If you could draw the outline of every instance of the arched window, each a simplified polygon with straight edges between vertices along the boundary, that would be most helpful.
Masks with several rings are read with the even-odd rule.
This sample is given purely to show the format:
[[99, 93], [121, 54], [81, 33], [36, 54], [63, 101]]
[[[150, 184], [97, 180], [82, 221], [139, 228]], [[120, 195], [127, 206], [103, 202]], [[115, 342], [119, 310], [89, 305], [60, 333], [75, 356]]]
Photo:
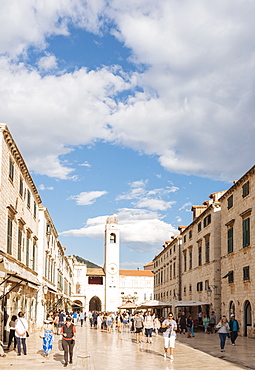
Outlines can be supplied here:
[[116, 243], [116, 234], [112, 233], [110, 235], [110, 243]]

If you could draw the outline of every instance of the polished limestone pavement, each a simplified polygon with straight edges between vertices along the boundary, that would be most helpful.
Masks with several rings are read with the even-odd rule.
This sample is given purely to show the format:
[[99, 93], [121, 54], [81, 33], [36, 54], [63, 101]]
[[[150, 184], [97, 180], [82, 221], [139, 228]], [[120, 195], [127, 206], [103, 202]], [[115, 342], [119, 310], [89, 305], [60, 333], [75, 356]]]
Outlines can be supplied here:
[[[77, 334], [73, 364], [69, 364], [67, 369], [106, 370], [153, 370], [160, 369], [164, 370], [193, 369], [220, 369], [224, 367], [224, 370], [251, 368], [244, 361], [252, 347], [255, 345], [255, 341], [249, 340], [249, 348], [245, 355], [245, 344], [241, 347], [241, 341], [248, 338], [238, 338], [238, 345], [234, 347], [227, 343], [226, 352], [221, 353], [219, 349], [219, 343], [217, 334], [207, 335], [198, 332], [194, 338], [188, 339], [183, 335], [178, 335], [178, 339], [174, 353], [174, 360], [164, 359], [163, 354], [163, 340], [161, 336], [153, 337], [153, 344], [146, 344], [144, 336], [142, 344], [137, 344], [135, 340], [135, 334], [131, 333], [126, 329], [121, 333], [114, 332], [110, 333], [103, 331], [89, 328], [88, 323], [83, 327], [77, 326]], [[6, 357], [0, 358], [0, 369], [22, 369], [26, 370], [33, 369], [59, 369], [63, 368], [63, 352], [59, 351], [57, 347], [57, 342], [60, 337], [56, 335], [52, 353], [49, 359], [43, 358], [42, 343], [42, 339], [39, 338], [39, 332], [33, 334], [27, 339], [28, 355], [17, 356], [15, 351], [6, 352]], [[232, 353], [232, 357], [238, 351], [239, 347], [242, 348], [243, 363], [236, 364], [232, 362], [226, 361], [227, 354]], [[199, 343], [203, 344], [204, 348], [198, 349], [193, 348], [193, 346], [199, 348]], [[253, 351], [250, 355], [254, 362]], [[236, 360], [240, 360], [240, 356], [236, 356]]]

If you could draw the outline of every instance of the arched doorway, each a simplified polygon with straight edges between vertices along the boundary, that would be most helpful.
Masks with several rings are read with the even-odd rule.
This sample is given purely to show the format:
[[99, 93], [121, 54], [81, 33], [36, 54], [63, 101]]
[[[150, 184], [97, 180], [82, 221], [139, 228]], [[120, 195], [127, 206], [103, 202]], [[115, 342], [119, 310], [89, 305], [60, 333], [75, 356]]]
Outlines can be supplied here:
[[79, 300], [75, 300], [72, 305], [72, 310], [73, 312], [78, 311], [82, 311], [83, 309], [82, 302]]
[[229, 306], [229, 319], [231, 315], [231, 314], [235, 314], [235, 305], [233, 301], [230, 301]]
[[92, 297], [89, 303], [89, 311], [101, 311], [101, 301], [97, 296], [93, 296], [95, 297]]
[[244, 306], [244, 336], [247, 336], [248, 334], [248, 329], [252, 324], [251, 306], [251, 305], [249, 301], [245, 301]]

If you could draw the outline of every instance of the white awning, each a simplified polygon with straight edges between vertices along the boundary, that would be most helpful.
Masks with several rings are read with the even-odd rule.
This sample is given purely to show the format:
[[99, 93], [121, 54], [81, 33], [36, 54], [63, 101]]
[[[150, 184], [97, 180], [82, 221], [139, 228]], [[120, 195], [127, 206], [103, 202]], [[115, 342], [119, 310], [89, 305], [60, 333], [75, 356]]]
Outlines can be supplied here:
[[147, 308], [160, 307], [169, 306], [169, 304], [165, 302], [155, 300], [151, 300], [140, 304], [138, 307], [141, 308]]
[[23, 268], [16, 264], [10, 261], [5, 257], [0, 255], [0, 271], [4, 272], [11, 275], [10, 281], [14, 279], [21, 279], [36, 285], [41, 285], [39, 281], [36, 276], [35, 276], [31, 273], [27, 271]]
[[199, 306], [210, 305], [210, 303], [203, 302], [199, 301], [176, 301], [174, 306], [177, 307], [182, 307]]

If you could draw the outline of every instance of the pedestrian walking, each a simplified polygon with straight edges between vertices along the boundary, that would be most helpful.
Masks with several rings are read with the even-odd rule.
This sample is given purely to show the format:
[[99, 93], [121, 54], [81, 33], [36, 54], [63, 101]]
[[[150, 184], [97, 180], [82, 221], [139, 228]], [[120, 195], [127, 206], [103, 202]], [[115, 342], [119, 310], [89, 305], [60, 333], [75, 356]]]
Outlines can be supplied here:
[[229, 330], [229, 325], [227, 321], [227, 319], [225, 315], [223, 315], [221, 320], [220, 321], [216, 326], [216, 329], [218, 329], [219, 336], [220, 340], [220, 344], [221, 352], [224, 352], [225, 344], [227, 336], [228, 338]]
[[85, 317], [83, 312], [80, 312], [79, 317], [81, 325], [82, 328], [84, 320]]
[[68, 353], [69, 355], [69, 363], [72, 364], [73, 360], [73, 351], [75, 343], [76, 328], [72, 321], [71, 317], [67, 316], [66, 321], [62, 327], [61, 330], [63, 347], [64, 351], [64, 367], [67, 367], [68, 363]]
[[232, 345], [235, 345], [235, 342], [237, 338], [239, 329], [239, 324], [237, 320], [235, 318], [235, 314], [231, 314], [231, 319], [229, 324], [230, 330], [230, 337]]
[[26, 338], [27, 337], [28, 323], [24, 316], [24, 312], [20, 311], [18, 314], [18, 317], [15, 323], [15, 335], [17, 344], [17, 348], [18, 352], [17, 355], [20, 356], [21, 354], [21, 343], [22, 345], [24, 355], [27, 355]]
[[181, 333], [185, 334], [187, 327], [187, 318], [184, 311], [183, 311], [180, 316], [179, 321], [180, 335]]
[[75, 310], [75, 312], [73, 312], [72, 317], [74, 325], [77, 326], [78, 318], [78, 314]]
[[134, 320], [134, 327], [136, 335], [136, 341], [137, 343], [141, 343], [142, 341], [143, 322], [143, 319], [142, 314], [141, 316], [139, 312], [135, 315]]
[[15, 323], [17, 319], [17, 316], [15, 315], [13, 315], [9, 323], [9, 327], [10, 329], [8, 343], [7, 350], [10, 350], [11, 342], [12, 344], [12, 339], [14, 339], [14, 349], [16, 349], [16, 344], [15, 327]]
[[163, 332], [164, 344], [164, 356], [165, 360], [167, 357], [167, 353], [169, 347], [170, 349], [170, 360], [174, 360], [173, 353], [175, 346], [176, 333], [177, 329], [177, 324], [175, 320], [173, 318], [173, 314], [170, 312], [168, 316], [168, 319], [166, 319], [162, 322], [162, 326], [163, 330], [165, 327], [167, 331]]
[[48, 359], [52, 350], [54, 338], [54, 334], [53, 333], [54, 327], [52, 319], [46, 319], [48, 320], [44, 320], [43, 331], [42, 335], [43, 337], [43, 347], [45, 358], [47, 358]]
[[111, 313], [108, 313], [106, 320], [107, 330], [108, 333], [111, 333], [112, 329], [112, 318]]
[[212, 334], [215, 333], [216, 316], [214, 311], [212, 311], [209, 318], [209, 325], [210, 331]]
[[148, 311], [145, 317], [144, 322], [145, 334], [146, 338], [146, 342], [151, 344], [152, 342], [152, 333], [154, 324], [154, 320], [153, 316], [152, 316], [150, 311]]
[[207, 314], [205, 314], [203, 318], [203, 322], [204, 332], [207, 333], [208, 333], [208, 328], [210, 319], [209, 318]]
[[156, 336], [158, 336], [158, 332], [161, 326], [160, 322], [157, 316], [156, 316], [154, 320], [154, 328]]
[[63, 310], [58, 314], [58, 335], [60, 335], [62, 326], [63, 326], [66, 318], [66, 316]]
[[187, 338], [191, 338], [192, 331], [193, 321], [192, 317], [190, 314], [187, 319]]
[[121, 333], [121, 325], [122, 327], [121, 316], [119, 312], [116, 317], [116, 325], [118, 333]]

